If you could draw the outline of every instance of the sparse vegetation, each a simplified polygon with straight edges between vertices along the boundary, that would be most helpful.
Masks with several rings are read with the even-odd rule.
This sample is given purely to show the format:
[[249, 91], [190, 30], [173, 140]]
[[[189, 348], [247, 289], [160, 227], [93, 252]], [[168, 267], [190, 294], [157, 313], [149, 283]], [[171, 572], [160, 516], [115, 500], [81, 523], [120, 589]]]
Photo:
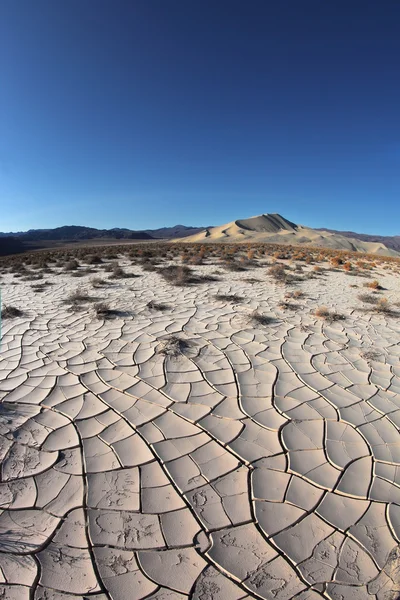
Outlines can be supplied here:
[[238, 303], [242, 301], [243, 301], [243, 297], [236, 294], [217, 294], [213, 297], [218, 301], [231, 302]]
[[186, 340], [174, 335], [167, 339], [162, 341], [157, 349], [157, 352], [166, 356], [173, 357], [177, 357], [185, 353], [190, 347], [190, 343]]
[[255, 310], [251, 315], [251, 320], [254, 325], [260, 325], [264, 326], [269, 325], [275, 322], [276, 319], [273, 316], [269, 315], [262, 314]]
[[341, 314], [334, 311], [330, 311], [326, 306], [321, 306], [316, 309], [314, 314], [318, 317], [323, 319], [329, 322], [339, 321], [340, 320], [344, 320], [345, 316]]
[[167, 304], [155, 302], [156, 301], [149, 301], [147, 304], [147, 308], [151, 309], [152, 310], [165, 311], [171, 309], [171, 306]]
[[8, 319], [20, 317], [24, 316], [24, 312], [20, 309], [12, 305], [5, 305], [1, 312], [1, 315], [2, 319]]

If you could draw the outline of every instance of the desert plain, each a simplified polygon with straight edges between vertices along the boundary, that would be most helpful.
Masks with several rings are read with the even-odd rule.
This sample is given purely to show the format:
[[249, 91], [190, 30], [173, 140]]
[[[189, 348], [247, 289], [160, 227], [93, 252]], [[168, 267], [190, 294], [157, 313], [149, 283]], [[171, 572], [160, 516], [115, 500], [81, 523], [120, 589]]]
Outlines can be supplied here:
[[3, 258], [0, 262], [3, 313], [0, 361], [0, 422], [1, 444], [0, 518], [0, 597], [9, 600], [242, 600], [252, 598], [275, 600], [394, 600], [400, 597], [400, 310], [399, 259], [343, 252], [241, 245], [137, 244], [131, 246], [42, 252]]

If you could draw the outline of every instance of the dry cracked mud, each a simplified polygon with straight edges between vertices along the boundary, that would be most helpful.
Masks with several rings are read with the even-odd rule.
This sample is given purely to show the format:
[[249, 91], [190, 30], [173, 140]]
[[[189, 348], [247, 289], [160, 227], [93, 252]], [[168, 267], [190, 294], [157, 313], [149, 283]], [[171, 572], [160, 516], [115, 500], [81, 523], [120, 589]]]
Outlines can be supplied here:
[[[68, 274], [47, 277], [54, 284], [39, 295], [24, 281], [9, 286], [11, 275], [3, 276], [3, 300], [23, 308], [24, 316], [3, 321], [0, 366], [1, 481], [0, 485], [0, 597], [9, 600], [185, 600], [243, 600], [250, 597], [271, 600], [393, 600], [400, 597], [400, 370], [399, 319], [389, 315], [356, 310], [360, 303], [346, 273], [335, 272], [297, 284], [305, 294], [291, 311], [278, 308], [284, 288], [256, 270], [258, 281], [251, 283], [240, 273], [227, 273], [196, 286], [173, 287], [155, 272], [143, 272], [122, 262], [123, 267], [142, 276], [116, 281], [101, 289], [101, 297], [116, 311], [111, 318], [97, 318], [90, 302], [74, 312], [64, 300], [78, 285]], [[342, 312], [346, 319], [331, 322], [318, 319], [312, 312], [322, 304]], [[379, 273], [389, 299], [398, 300], [398, 275]], [[255, 324], [250, 317], [255, 310], [273, 317], [268, 325]], [[88, 275], [79, 280], [79, 289], [93, 293]], [[203, 274], [213, 273], [209, 266], [197, 268]], [[155, 310], [150, 302], [166, 306], [167, 310]], [[361, 286], [363, 279], [356, 276], [350, 281]], [[215, 300], [216, 293], [229, 300]]]

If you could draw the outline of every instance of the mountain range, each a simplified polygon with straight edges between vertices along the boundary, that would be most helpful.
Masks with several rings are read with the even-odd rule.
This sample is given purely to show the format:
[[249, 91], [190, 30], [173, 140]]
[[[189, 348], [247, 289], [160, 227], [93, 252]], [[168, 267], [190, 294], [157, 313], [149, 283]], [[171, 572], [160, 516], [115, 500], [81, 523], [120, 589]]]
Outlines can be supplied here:
[[89, 241], [103, 243], [134, 240], [150, 241], [165, 240], [206, 243], [211, 242], [259, 242], [317, 246], [395, 256], [400, 256], [400, 236], [385, 236], [355, 233], [350, 231], [339, 231], [325, 228], [315, 229], [294, 223], [276, 213], [274, 214], [264, 214], [248, 218], [236, 220], [223, 225], [212, 227], [195, 227], [182, 225], [144, 230], [132, 230], [125, 228], [99, 229], [83, 226], [64, 226], [51, 229], [34, 229], [24, 232], [0, 232], [0, 255], [22, 252], [26, 250]]

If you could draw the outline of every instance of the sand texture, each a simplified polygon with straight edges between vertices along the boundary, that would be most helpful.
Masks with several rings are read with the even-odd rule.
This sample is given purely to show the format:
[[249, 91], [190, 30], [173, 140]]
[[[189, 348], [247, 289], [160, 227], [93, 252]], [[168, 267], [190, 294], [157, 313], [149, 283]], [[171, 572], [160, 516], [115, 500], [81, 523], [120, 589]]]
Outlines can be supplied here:
[[[182, 287], [169, 284], [156, 271], [145, 271], [120, 257], [120, 266], [137, 277], [110, 281], [99, 290], [90, 286], [91, 274], [77, 279], [64, 272], [46, 276], [51, 285], [38, 294], [29, 283], [5, 273], [2, 279], [3, 301], [25, 311], [22, 317], [3, 319], [0, 361], [0, 422], [1, 444], [0, 519], [0, 598], [8, 600], [243, 600], [251, 597], [272, 600], [395, 600], [400, 595], [400, 373], [399, 316], [363, 310], [357, 297], [366, 278], [336, 270], [306, 279], [289, 288], [269, 278], [265, 267], [243, 272], [218, 271], [215, 280]], [[114, 313], [96, 317], [93, 302], [85, 302], [75, 311], [65, 299], [77, 289], [108, 302]], [[379, 269], [376, 274], [390, 303], [400, 301], [399, 275]], [[319, 319], [313, 312], [322, 304], [344, 316], [339, 320]], [[277, 306], [290, 288], [305, 292], [285, 308]], [[215, 264], [195, 267], [203, 275], [215, 273]], [[253, 311], [270, 316], [269, 322], [254, 322]], [[288, 228], [272, 235], [299, 235]], [[162, 309], [146, 305], [151, 301], [168, 305]], [[215, 294], [238, 295], [230, 299], [215, 299]]]

